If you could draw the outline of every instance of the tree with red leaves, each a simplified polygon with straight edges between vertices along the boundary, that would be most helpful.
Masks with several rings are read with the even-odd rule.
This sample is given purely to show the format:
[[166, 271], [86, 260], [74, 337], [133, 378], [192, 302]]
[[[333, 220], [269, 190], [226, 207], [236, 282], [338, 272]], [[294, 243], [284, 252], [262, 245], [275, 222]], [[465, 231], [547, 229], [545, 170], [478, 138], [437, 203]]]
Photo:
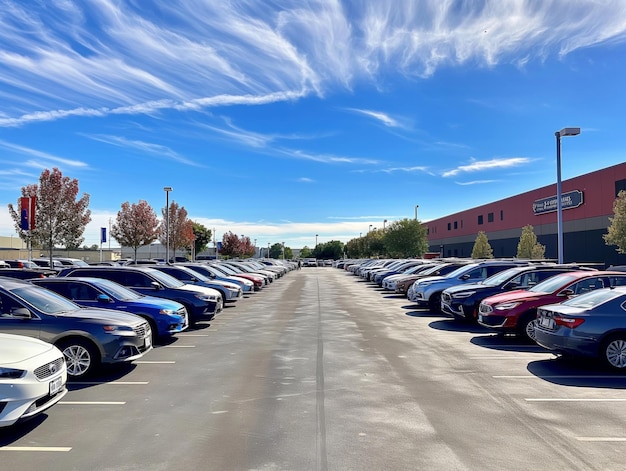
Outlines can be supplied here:
[[156, 214], [152, 207], [144, 200], [140, 200], [137, 204], [126, 202], [122, 204], [121, 209], [117, 214], [116, 222], [111, 229], [111, 236], [118, 241], [120, 245], [133, 248], [134, 252], [134, 259], [137, 260], [137, 251], [139, 247], [149, 245], [157, 239], [159, 233], [158, 226], [158, 219]]
[[69, 249], [77, 248], [84, 240], [83, 234], [87, 225], [91, 220], [91, 212], [88, 208], [89, 202], [89, 195], [84, 193], [81, 198], [77, 200], [77, 196], [79, 191], [78, 180], [63, 176], [61, 171], [57, 168], [44, 170], [40, 176], [39, 184], [31, 184], [21, 188], [21, 197], [36, 197], [35, 218], [35, 226], [23, 231], [21, 225], [21, 214], [12, 204], [8, 205], [10, 215], [14, 221], [17, 233], [21, 239], [48, 250], [50, 255], [50, 266], [52, 266], [52, 253], [56, 245]]

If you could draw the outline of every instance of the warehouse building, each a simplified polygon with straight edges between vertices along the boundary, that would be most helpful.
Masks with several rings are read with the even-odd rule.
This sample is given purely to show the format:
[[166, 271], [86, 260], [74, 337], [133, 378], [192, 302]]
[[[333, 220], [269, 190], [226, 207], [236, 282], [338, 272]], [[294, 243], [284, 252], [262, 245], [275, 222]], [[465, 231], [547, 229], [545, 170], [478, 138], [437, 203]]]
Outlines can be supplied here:
[[[436, 219], [427, 223], [429, 248], [430, 252], [437, 252], [446, 257], [470, 257], [478, 231], [485, 231], [495, 257], [512, 257], [516, 255], [522, 227], [532, 225], [539, 242], [546, 247], [545, 258], [557, 259], [557, 212], [556, 183], [511, 197]], [[562, 181], [563, 261], [568, 262], [585, 262], [604, 263], [607, 267], [611, 265], [626, 265], [626, 256], [618, 253], [615, 246], [607, 246], [602, 236], [607, 232], [613, 212], [613, 204], [620, 190], [626, 190], [626, 162], [570, 179]]]

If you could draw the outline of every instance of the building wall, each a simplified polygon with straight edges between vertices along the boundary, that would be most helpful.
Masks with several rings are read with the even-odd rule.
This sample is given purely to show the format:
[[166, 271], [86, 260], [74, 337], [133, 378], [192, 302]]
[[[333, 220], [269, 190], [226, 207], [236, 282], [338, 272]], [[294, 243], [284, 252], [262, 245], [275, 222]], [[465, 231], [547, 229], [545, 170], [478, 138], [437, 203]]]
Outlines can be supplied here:
[[[532, 225], [540, 243], [546, 246], [546, 258], [557, 259], [557, 214], [555, 210], [543, 212], [535, 209], [535, 204], [542, 200], [556, 204], [556, 183], [551, 185], [433, 220], [427, 223], [428, 230], [429, 250], [439, 252], [446, 256], [470, 256], [478, 231], [485, 231], [496, 257], [515, 257], [522, 227]], [[619, 190], [626, 190], [626, 162], [567, 180], [562, 181], [562, 197], [572, 193], [574, 203], [578, 193], [583, 194], [579, 205], [567, 207], [567, 202], [563, 203], [563, 242], [564, 262], [596, 262], [611, 264], [626, 264], [626, 256], [618, 254], [615, 246], [607, 246], [602, 237], [607, 231], [613, 212], [613, 204]]]

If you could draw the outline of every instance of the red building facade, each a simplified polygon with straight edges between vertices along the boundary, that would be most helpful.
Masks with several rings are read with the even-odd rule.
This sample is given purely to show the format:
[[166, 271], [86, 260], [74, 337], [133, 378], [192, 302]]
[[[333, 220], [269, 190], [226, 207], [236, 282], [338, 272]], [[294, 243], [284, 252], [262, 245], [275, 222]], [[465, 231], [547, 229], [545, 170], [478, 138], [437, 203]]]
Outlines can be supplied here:
[[[546, 247], [546, 258], [557, 259], [557, 233], [556, 184], [551, 185], [440, 218], [426, 223], [428, 230], [429, 250], [440, 254], [445, 257], [470, 257], [478, 231], [485, 231], [495, 257], [515, 257], [522, 228], [527, 225], [532, 225], [539, 242]], [[562, 181], [563, 254], [565, 262], [591, 262], [609, 265], [626, 264], [626, 255], [618, 254], [615, 246], [607, 246], [602, 237], [607, 231], [613, 212], [613, 203], [620, 190], [626, 190], [626, 162], [567, 180]]]

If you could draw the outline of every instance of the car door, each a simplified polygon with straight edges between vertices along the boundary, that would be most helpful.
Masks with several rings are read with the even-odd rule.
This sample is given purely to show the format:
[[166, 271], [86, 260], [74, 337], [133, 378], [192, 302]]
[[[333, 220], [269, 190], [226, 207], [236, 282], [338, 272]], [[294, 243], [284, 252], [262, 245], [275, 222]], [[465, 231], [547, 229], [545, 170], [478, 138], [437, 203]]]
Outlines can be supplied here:
[[21, 308], [27, 308], [25, 305], [4, 293], [0, 293], [0, 332], [5, 333], [29, 336], [29, 337], [40, 338], [41, 334], [41, 319], [33, 313], [31, 319], [26, 319], [23, 315], [19, 315], [15, 310]]

